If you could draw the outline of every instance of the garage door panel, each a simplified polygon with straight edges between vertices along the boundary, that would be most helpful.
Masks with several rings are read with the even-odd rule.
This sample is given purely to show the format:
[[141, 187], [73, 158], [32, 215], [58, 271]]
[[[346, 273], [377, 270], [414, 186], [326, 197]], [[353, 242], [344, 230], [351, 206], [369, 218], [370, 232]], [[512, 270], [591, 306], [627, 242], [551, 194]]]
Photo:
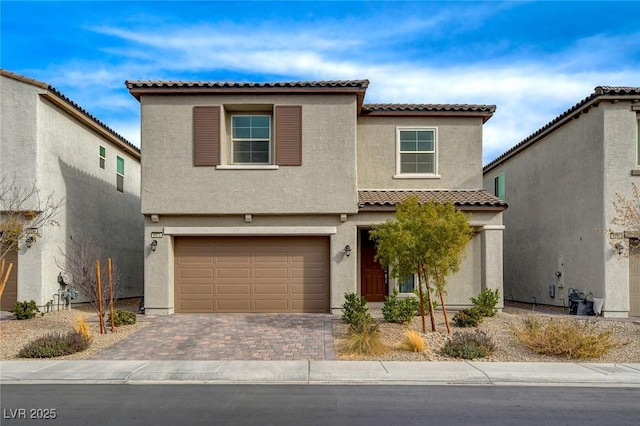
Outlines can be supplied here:
[[5, 289], [0, 302], [0, 307], [4, 310], [12, 309], [17, 301], [17, 284], [18, 262], [18, 253], [14, 251], [10, 251], [5, 256], [5, 275], [10, 263], [13, 263], [12, 269], [5, 287]]
[[254, 294], [258, 296], [258, 295], [262, 296], [267, 295], [272, 295], [276, 298], [280, 298], [288, 295], [288, 284], [256, 284], [254, 287]]
[[231, 283], [225, 284], [221, 283], [216, 286], [216, 293], [221, 296], [238, 295], [251, 295], [251, 286], [247, 283]]
[[180, 302], [180, 312], [189, 312], [193, 313], [202, 312], [213, 312], [213, 299], [200, 299], [202, 298], [194, 299], [189, 299], [183, 298]]
[[[177, 237], [176, 241], [175, 284], [176, 312], [192, 312], [200, 306], [203, 312], [329, 312], [329, 246], [327, 237]], [[182, 298], [187, 298], [199, 291], [198, 295], [209, 302], [198, 305], [193, 302], [184, 302]], [[210, 285], [206, 292], [198, 286]]]
[[216, 306], [216, 312], [226, 313], [247, 312], [251, 312], [251, 301], [248, 299], [244, 300], [234, 299], [217, 299], [215, 304]]
[[205, 285], [197, 284], [183, 284], [180, 288], [180, 295], [213, 295], [213, 285], [209, 284], [203, 284]]
[[231, 279], [251, 279], [251, 268], [237, 268], [221, 267], [216, 269], [216, 277], [218, 280]]

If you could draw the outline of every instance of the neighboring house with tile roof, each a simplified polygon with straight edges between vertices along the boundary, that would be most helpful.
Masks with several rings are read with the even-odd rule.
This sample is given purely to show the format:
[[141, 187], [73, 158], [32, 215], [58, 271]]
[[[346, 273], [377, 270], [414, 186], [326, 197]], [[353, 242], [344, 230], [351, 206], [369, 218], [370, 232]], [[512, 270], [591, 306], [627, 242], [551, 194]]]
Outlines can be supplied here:
[[470, 305], [469, 299], [485, 288], [502, 289], [502, 213], [507, 204], [482, 189], [482, 126], [496, 110], [492, 105], [363, 104], [368, 80], [343, 81], [272, 83], [247, 83], [128, 81], [126, 86], [141, 105], [143, 165], [142, 170], [142, 208], [146, 225], [145, 308], [147, 313], [166, 314], [177, 312], [330, 312], [342, 308], [345, 292], [356, 292], [371, 302], [380, 302], [396, 288], [407, 295], [412, 293], [414, 279], [396, 283], [374, 259], [376, 247], [367, 235], [372, 226], [392, 218], [396, 205], [408, 196], [417, 195], [421, 201], [451, 202], [468, 214], [476, 233], [468, 247], [460, 271], [449, 278], [447, 304], [455, 308]]
[[58, 305], [60, 263], [72, 238], [92, 239], [113, 262], [121, 275], [121, 297], [141, 296], [143, 288], [143, 242], [144, 223], [140, 210], [140, 150], [50, 85], [3, 69], [0, 72], [1, 119], [0, 142], [0, 176], [5, 176], [24, 189], [36, 183], [42, 196], [52, 195], [57, 200], [64, 199], [63, 207], [55, 218], [60, 226], [47, 226], [37, 230], [37, 236], [29, 248], [25, 242], [20, 243], [17, 252], [10, 252], [5, 259], [15, 264], [1, 303], [2, 310], [11, 308], [16, 301], [34, 300], [41, 310], [46, 309], [48, 304]]
[[[640, 87], [620, 87], [598, 86], [593, 93], [484, 167], [484, 188], [509, 202], [509, 210], [503, 215], [506, 228], [504, 245], [505, 273], [504, 291], [507, 299], [569, 307], [569, 291], [574, 289], [604, 300], [603, 315], [612, 317], [640, 316], [640, 251], [632, 247], [638, 243], [637, 235], [622, 229], [610, 234], [599, 230], [617, 228], [611, 224], [614, 214], [613, 203], [617, 193], [630, 198], [633, 184], [640, 185]], [[625, 239], [631, 244], [632, 250], [618, 255], [619, 248], [627, 246]]]

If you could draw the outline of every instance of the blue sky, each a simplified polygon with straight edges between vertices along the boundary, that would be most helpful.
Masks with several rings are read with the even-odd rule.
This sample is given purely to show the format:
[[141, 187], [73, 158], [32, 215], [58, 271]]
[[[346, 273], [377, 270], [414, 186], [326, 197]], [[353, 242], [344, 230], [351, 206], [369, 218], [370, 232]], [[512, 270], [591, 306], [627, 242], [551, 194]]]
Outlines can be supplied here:
[[484, 162], [488, 162], [591, 93], [597, 85], [640, 86], [640, 2], [463, 2], [363, 1], [336, 2], [104, 1], [40, 2], [0, 0], [0, 63], [3, 68], [49, 83], [139, 147], [139, 104], [125, 89], [124, 80], [288, 81], [315, 80], [370, 79], [365, 103], [469, 103], [497, 105], [497, 112], [484, 128]]

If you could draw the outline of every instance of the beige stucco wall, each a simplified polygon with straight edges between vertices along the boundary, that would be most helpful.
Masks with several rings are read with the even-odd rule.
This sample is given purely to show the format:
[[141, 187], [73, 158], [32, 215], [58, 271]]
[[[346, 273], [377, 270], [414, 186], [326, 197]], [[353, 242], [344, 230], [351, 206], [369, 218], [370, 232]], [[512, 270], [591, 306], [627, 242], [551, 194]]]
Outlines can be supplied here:
[[[604, 316], [626, 316], [628, 309], [628, 260], [620, 261], [613, 254], [608, 233], [597, 231], [611, 226], [612, 209], [611, 205], [615, 191], [629, 195], [632, 181], [638, 183], [638, 178], [630, 175], [635, 166], [637, 135], [636, 112], [631, 112], [629, 102], [612, 103], [604, 102], [580, 116], [487, 173], [484, 178], [484, 188], [493, 193], [495, 177], [503, 171], [505, 175], [505, 198], [510, 207], [504, 214], [504, 291], [507, 300], [542, 303], [560, 306], [568, 305], [568, 291], [573, 287], [599, 298], [605, 298]], [[555, 298], [549, 296], [549, 288], [552, 284], [556, 286]], [[558, 271], [562, 272], [562, 277], [555, 277]]]
[[[138, 160], [86, 127], [41, 96], [46, 90], [2, 76], [2, 106], [1, 173], [15, 174], [23, 185], [32, 184], [36, 178], [43, 197], [52, 194], [55, 200], [64, 199], [64, 205], [57, 217], [58, 226], [48, 226], [39, 230], [40, 236], [31, 248], [20, 246], [18, 266], [18, 300], [35, 300], [40, 307], [53, 299], [58, 290], [57, 276], [60, 271], [58, 264], [64, 262], [64, 253], [70, 238], [89, 238], [101, 246], [105, 257], [110, 256], [122, 275], [121, 297], [141, 296], [143, 287], [143, 259], [142, 255], [144, 222], [140, 210], [140, 164]], [[124, 193], [116, 191], [116, 155], [125, 159]], [[99, 146], [106, 147], [106, 166], [104, 170], [99, 168]]]
[[[482, 118], [419, 117], [358, 117], [358, 189], [477, 189], [482, 187]], [[437, 177], [417, 179], [398, 177], [396, 173], [397, 145], [397, 127], [424, 127], [435, 128], [437, 133]]]
[[[310, 95], [218, 96], [141, 96], [142, 126], [142, 149], [144, 156], [142, 211], [146, 214], [265, 214], [324, 213], [355, 213], [357, 206], [356, 177], [356, 97], [347, 95], [316, 95]], [[235, 105], [256, 105], [257, 101], [262, 105], [302, 105], [302, 167], [281, 166], [276, 169], [230, 170], [217, 167], [193, 167], [193, 106], [222, 105], [231, 108]], [[223, 155], [229, 141], [227, 127], [223, 125], [222, 134]]]
[[[303, 234], [314, 228], [334, 228], [336, 233], [326, 233], [330, 241], [330, 306], [334, 311], [341, 308], [344, 301], [344, 294], [348, 292], [360, 293], [360, 269], [359, 228], [368, 228], [393, 217], [392, 213], [371, 213], [350, 214], [345, 222], [340, 220], [340, 215], [292, 215], [288, 216], [254, 215], [248, 224], [243, 215], [219, 216], [159, 216], [159, 222], [146, 221], [145, 240], [145, 308], [147, 314], [172, 314], [174, 307], [174, 269], [173, 236], [168, 234], [158, 239], [158, 245], [155, 252], [150, 251], [151, 233], [177, 227], [193, 229], [193, 236], [208, 229], [233, 228], [235, 235], [242, 235], [250, 232], [251, 228], [260, 229], [282, 227], [292, 230], [298, 229]], [[459, 272], [448, 278], [446, 303], [453, 308], [470, 305], [469, 297], [477, 295], [483, 288], [483, 282], [490, 288], [498, 288], [502, 294], [502, 251], [494, 245], [501, 237], [502, 212], [479, 212], [472, 215], [470, 221], [474, 226], [491, 228], [477, 234], [470, 243]], [[354, 249], [350, 257], [344, 256], [344, 247], [348, 244]], [[483, 247], [490, 250], [485, 257], [482, 253]], [[485, 235], [490, 235], [488, 244], [483, 242]]]

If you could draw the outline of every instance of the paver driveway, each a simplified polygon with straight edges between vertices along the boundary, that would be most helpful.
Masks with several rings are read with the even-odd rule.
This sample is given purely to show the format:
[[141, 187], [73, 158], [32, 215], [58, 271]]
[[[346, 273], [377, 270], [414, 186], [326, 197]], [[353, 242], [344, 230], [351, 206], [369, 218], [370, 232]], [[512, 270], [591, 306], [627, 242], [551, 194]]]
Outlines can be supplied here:
[[329, 360], [336, 359], [331, 324], [333, 316], [329, 314], [176, 314], [163, 316], [145, 317], [151, 324], [114, 345], [96, 354], [93, 359], [110, 360], [285, 360]]

